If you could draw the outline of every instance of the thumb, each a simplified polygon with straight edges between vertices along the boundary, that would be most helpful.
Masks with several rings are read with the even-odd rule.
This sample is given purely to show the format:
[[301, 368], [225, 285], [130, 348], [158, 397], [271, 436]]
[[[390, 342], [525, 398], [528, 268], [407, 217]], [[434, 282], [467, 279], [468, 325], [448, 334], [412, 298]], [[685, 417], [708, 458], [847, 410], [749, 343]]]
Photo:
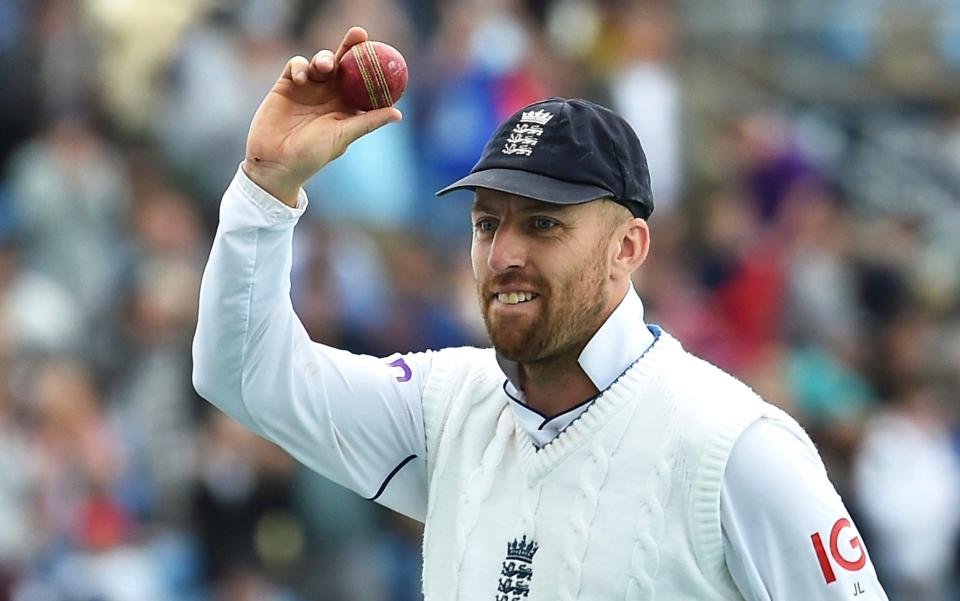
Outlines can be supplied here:
[[348, 145], [363, 136], [368, 134], [391, 122], [398, 122], [402, 120], [402, 113], [393, 106], [369, 111], [349, 117], [342, 122], [342, 128], [344, 139]]

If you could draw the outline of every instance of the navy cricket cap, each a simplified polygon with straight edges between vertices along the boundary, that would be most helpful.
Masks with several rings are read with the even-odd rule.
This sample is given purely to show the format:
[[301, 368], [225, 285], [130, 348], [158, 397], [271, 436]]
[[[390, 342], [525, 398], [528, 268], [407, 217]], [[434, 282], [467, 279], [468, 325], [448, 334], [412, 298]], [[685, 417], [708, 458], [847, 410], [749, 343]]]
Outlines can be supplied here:
[[654, 206], [646, 157], [636, 133], [623, 118], [607, 108], [582, 99], [550, 98], [524, 107], [502, 123], [487, 143], [480, 159], [467, 176], [437, 192], [439, 196], [455, 190], [485, 188], [522, 196], [545, 202], [568, 205], [609, 198], [628, 208], [635, 217], [649, 218]]

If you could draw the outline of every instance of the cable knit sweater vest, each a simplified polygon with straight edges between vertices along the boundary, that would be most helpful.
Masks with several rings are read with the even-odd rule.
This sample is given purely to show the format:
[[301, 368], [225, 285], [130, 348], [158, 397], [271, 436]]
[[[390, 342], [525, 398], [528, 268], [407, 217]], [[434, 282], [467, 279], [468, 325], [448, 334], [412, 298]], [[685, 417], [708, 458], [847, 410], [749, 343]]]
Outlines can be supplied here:
[[630, 600], [697, 601], [742, 599], [725, 569], [719, 507], [722, 473], [734, 442], [748, 425], [763, 415], [783, 421], [807, 438], [789, 416], [763, 401], [741, 382], [684, 351], [676, 340], [662, 332], [653, 346], [557, 438], [538, 452], [516, 421], [503, 389], [504, 378], [490, 349], [455, 348], [437, 352], [423, 395], [430, 489], [424, 544], [424, 588], [426, 601], [509, 601]]

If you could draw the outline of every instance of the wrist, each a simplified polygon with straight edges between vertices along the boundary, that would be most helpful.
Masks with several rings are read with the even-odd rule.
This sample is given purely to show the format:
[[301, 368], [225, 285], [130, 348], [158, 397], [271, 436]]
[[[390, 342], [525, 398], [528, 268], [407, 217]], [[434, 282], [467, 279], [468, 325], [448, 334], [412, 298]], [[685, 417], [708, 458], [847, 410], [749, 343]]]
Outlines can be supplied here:
[[288, 206], [296, 208], [298, 203], [300, 189], [303, 183], [283, 168], [270, 165], [256, 158], [247, 157], [241, 165], [242, 170], [251, 181], [275, 198]]

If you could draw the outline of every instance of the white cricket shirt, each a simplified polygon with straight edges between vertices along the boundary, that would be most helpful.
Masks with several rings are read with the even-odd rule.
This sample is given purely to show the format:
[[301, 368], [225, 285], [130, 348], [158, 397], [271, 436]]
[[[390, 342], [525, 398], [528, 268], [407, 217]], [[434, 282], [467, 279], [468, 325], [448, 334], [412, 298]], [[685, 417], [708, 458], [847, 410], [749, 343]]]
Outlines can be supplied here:
[[[277, 443], [310, 468], [366, 497], [422, 522], [425, 516], [427, 492], [422, 395], [432, 353], [395, 354], [385, 358], [357, 355], [312, 342], [293, 311], [289, 295], [293, 229], [308, 202], [302, 190], [296, 209], [285, 205], [251, 182], [240, 169], [222, 200], [219, 227], [201, 287], [199, 322], [194, 342], [194, 384], [202, 395], [252, 430]], [[839, 496], [821, 470], [820, 459], [789, 431], [763, 419], [750, 426], [735, 444], [724, 473], [720, 507], [726, 565], [743, 596], [750, 601], [831, 599], [886, 600], [858, 535]], [[578, 361], [599, 390], [604, 390], [649, 347], [653, 337], [644, 322], [642, 301], [632, 289], [587, 345]], [[504, 391], [533, 445], [542, 446], [580, 415], [588, 403], [548, 420], [524, 405], [513, 365], [503, 359]], [[252, 382], [263, 387], [260, 406], [248, 408], [241, 387]], [[795, 555], [814, 554], [819, 571], [796, 570]]]

